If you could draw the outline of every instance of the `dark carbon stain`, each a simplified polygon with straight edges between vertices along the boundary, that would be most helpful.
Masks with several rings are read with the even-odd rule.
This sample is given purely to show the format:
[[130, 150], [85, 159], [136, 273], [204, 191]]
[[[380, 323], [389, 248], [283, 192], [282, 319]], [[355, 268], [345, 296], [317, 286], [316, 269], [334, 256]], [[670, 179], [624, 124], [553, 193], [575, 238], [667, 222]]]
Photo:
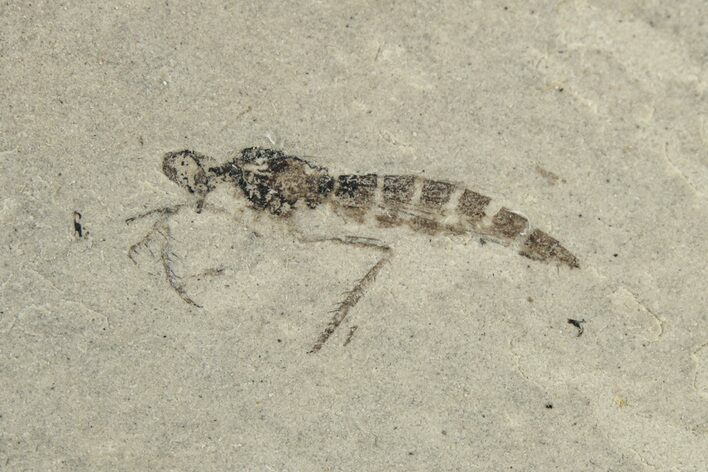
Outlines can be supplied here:
[[75, 235], [79, 238], [83, 238], [83, 226], [81, 222], [82, 215], [78, 211], [74, 211], [73, 216], [74, 216], [74, 220], [73, 222]]
[[337, 180], [337, 184], [335, 192], [335, 196], [343, 205], [351, 207], [366, 207], [370, 206], [373, 200], [377, 184], [377, 174], [367, 174], [365, 175], [340, 175]]
[[385, 205], [407, 204], [411, 202], [415, 188], [415, 176], [407, 175], [385, 175], [383, 183], [383, 199]]
[[528, 225], [528, 220], [524, 217], [513, 212], [505, 208], [501, 208], [495, 215], [492, 222], [493, 226], [491, 230], [492, 234], [498, 235], [508, 239], [514, 239], [524, 231]]
[[410, 221], [410, 226], [414, 229], [421, 232], [431, 234], [435, 234], [442, 230], [442, 225], [432, 218], [428, 218], [420, 216], [414, 216]]
[[540, 261], [549, 262], [553, 261], [574, 268], [579, 268], [579, 263], [576, 257], [561, 245], [559, 241], [544, 232], [536, 228], [527, 238], [524, 242], [520, 254], [531, 259]]
[[440, 208], [449, 202], [452, 193], [456, 185], [446, 182], [427, 179], [423, 183], [421, 194], [421, 204], [431, 208]]
[[490, 202], [491, 198], [477, 193], [471, 190], [465, 189], [458, 203], [458, 212], [467, 217], [471, 221], [480, 221], [485, 215], [485, 209]]

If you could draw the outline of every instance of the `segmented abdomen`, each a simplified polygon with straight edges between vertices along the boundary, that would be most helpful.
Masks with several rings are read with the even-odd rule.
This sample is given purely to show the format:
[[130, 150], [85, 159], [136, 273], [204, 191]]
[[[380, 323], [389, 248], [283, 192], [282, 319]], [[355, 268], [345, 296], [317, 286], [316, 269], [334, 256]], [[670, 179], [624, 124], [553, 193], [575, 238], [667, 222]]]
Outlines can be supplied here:
[[462, 185], [410, 175], [388, 175], [366, 174], [362, 175], [341, 175], [335, 178], [334, 189], [330, 200], [340, 212], [347, 216], [361, 221], [375, 219], [382, 226], [408, 226], [417, 231], [428, 233], [448, 232], [455, 233], [473, 233], [481, 235], [499, 243], [516, 247], [521, 254], [532, 259], [579, 267], [577, 259], [554, 238], [539, 229], [530, 229], [528, 220], [520, 214], [503, 207], [499, 209], [492, 215], [488, 214], [491, 198], [468, 189]]

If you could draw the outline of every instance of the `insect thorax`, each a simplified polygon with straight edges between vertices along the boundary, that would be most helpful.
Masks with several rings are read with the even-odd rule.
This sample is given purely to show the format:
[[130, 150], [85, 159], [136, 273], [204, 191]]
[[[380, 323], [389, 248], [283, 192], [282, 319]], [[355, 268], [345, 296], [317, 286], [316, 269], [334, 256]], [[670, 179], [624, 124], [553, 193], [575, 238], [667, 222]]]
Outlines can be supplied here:
[[258, 148], [247, 148], [242, 151], [238, 157], [234, 159], [234, 165], [241, 170], [238, 184], [246, 196], [257, 209], [267, 209], [277, 215], [288, 215], [300, 201], [312, 209], [322, 202], [332, 191], [334, 187], [334, 179], [330, 177], [326, 169], [312, 165], [298, 157], [286, 155], [280, 151]]

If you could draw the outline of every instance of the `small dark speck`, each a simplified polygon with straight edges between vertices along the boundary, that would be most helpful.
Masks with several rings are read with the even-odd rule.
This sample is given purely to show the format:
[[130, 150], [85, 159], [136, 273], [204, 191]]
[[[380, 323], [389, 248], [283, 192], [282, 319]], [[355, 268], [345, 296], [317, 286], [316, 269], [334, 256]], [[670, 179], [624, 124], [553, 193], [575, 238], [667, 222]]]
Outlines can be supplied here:
[[446, 430], [442, 430], [441, 433], [444, 437], [445, 436], [447, 435], [447, 431]]
[[551, 403], [546, 403], [545, 406], [546, 409], [553, 409], [553, 404]]
[[[81, 239], [84, 235], [83, 226], [81, 221], [82, 215], [78, 211], [74, 211], [74, 219], [73, 223], [74, 229], [75, 234]], [[88, 232], [85, 233], [88, 234]]]
[[164, 335], [161, 337], [166, 338], [167, 338], [167, 335]]
[[508, 11], [508, 6], [504, 6], [503, 9], [506, 11]]
[[583, 335], [584, 329], [583, 325], [586, 321], [584, 319], [580, 320], [572, 319], [568, 318], [566, 323], [570, 324], [575, 327], [578, 331], [577, 335], [575, 336], [579, 337]]
[[613, 257], [618, 257], [618, 255], [619, 254], [615, 253], [614, 252]]
[[565, 90], [563, 89], [565, 88], [562, 87], [558, 88], [559, 93], [560, 92], [562, 92]]
[[277, 342], [280, 343], [283, 341], [281, 339], [277, 339]]
[[581, 218], [582, 218], [582, 214], [578, 214], [578, 217]]
[[610, 179], [606, 179], [606, 183], [610, 183]]
[[409, 457], [410, 456], [414, 455], [414, 453], [415, 452], [411, 451], [409, 452], [408, 453]]

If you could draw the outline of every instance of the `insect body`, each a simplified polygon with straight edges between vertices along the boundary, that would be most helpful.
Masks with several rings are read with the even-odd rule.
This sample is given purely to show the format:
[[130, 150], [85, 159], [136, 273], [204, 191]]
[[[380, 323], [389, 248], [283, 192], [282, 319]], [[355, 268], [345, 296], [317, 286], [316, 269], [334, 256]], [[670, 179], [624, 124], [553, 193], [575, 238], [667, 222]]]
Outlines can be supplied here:
[[375, 174], [331, 176], [326, 169], [294, 156], [289, 156], [280, 151], [260, 148], [245, 148], [229, 162], [219, 166], [210, 158], [189, 150], [168, 153], [163, 160], [163, 171], [172, 180], [203, 201], [204, 197], [219, 184], [229, 182], [239, 187], [255, 209], [269, 212], [276, 216], [285, 217], [302, 208], [314, 208], [325, 203], [346, 217], [361, 222], [372, 222], [384, 227], [407, 226], [422, 233], [435, 233], [476, 234], [514, 248], [522, 255], [531, 259], [575, 268], [579, 266], [578, 259], [554, 238], [539, 229], [531, 229], [527, 217], [503, 207], [491, 215], [486, 214], [492, 199], [455, 183], [409, 175], [379, 175]]
[[[260, 148], [245, 148], [230, 161], [221, 164], [202, 154], [187, 150], [168, 153], [163, 158], [163, 171], [167, 177], [195, 196], [197, 200], [197, 211], [201, 211], [207, 194], [220, 185], [233, 185], [241, 191], [255, 210], [265, 212], [279, 218], [286, 218], [295, 212], [327, 205], [345, 218], [358, 222], [374, 224], [384, 227], [405, 226], [426, 234], [450, 233], [457, 234], [475, 234], [516, 249], [521, 255], [535, 260], [574, 268], [579, 267], [578, 260], [554, 238], [539, 229], [531, 229], [526, 217], [503, 207], [494, 212], [490, 211], [490, 198], [458, 184], [411, 175], [330, 175], [326, 169], [280, 151]], [[374, 239], [359, 237], [337, 237], [314, 242], [331, 241], [380, 251], [382, 256], [346, 295], [333, 312], [333, 316], [309, 352], [318, 352], [372, 284], [392, 253], [391, 248]], [[127, 223], [151, 215], [160, 215], [149, 234], [129, 249], [128, 254], [133, 262], [137, 253], [157, 241], [160, 246], [159, 252], [167, 281], [185, 303], [200, 307], [188, 294], [183, 282], [173, 269], [172, 237], [168, 219], [182, 209], [184, 204], [155, 210], [127, 219]], [[347, 344], [356, 328], [352, 326]]]

